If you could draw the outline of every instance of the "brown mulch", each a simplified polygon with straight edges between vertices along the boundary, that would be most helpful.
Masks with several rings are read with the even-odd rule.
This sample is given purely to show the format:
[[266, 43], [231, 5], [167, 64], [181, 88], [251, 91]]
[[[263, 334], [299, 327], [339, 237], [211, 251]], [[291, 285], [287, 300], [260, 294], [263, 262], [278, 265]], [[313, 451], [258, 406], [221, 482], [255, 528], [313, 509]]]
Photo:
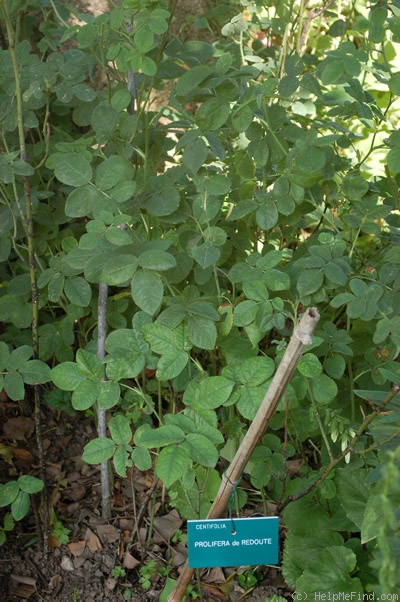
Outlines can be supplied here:
[[[115, 476], [113, 488], [112, 520], [106, 523], [101, 518], [100, 477], [98, 467], [85, 464], [81, 459], [84, 445], [96, 435], [92, 418], [81, 416], [71, 417], [46, 408], [44, 438], [49, 497], [52, 516], [59, 521], [58, 530], [55, 522], [50, 539], [50, 551], [44, 555], [39, 539], [35, 517], [41, 510], [33, 511], [7, 535], [7, 541], [0, 549], [0, 602], [20, 602], [25, 599], [34, 602], [88, 602], [125, 601], [135, 602], [159, 600], [167, 575], [177, 579], [180, 567], [186, 559], [186, 547], [178, 541], [172, 544], [172, 537], [178, 529], [185, 531], [185, 525], [176, 512], [169, 507], [161, 484], [155, 484], [152, 472], [142, 473], [134, 469], [129, 471], [125, 480]], [[33, 420], [24, 415], [16, 403], [0, 398], [0, 484], [15, 479], [22, 474], [39, 475]], [[236, 572], [234, 578], [228, 578], [233, 569], [214, 569], [202, 571], [201, 585], [205, 601], [249, 600], [264, 602], [266, 597], [276, 594], [291, 598], [278, 570], [260, 566], [261, 577], [256, 587], [246, 592], [239, 584]], [[155, 562], [155, 567], [147, 584], [140, 582], [140, 567], [150, 561]], [[6, 509], [0, 509], [0, 524], [2, 524]], [[139, 526], [135, 519], [139, 514], [143, 517]], [[40, 497], [32, 500], [34, 506], [40, 501]]]

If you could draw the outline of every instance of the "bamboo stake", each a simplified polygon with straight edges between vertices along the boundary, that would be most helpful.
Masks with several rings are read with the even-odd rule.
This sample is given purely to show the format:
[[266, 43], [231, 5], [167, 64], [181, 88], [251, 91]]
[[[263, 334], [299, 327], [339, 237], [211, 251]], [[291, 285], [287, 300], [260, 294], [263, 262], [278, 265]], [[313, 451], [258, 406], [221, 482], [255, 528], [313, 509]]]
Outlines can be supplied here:
[[[233, 488], [240, 479], [244, 469], [248, 462], [256, 446], [263, 435], [270, 420], [306, 346], [312, 343], [312, 336], [320, 317], [316, 308], [309, 308], [303, 315], [300, 321], [295, 327], [288, 346], [258, 411], [229, 467], [223, 475], [219, 491], [207, 515], [207, 519], [219, 518], [225, 510], [231, 496]], [[181, 602], [195, 570], [189, 568], [187, 561], [174, 589], [168, 597], [168, 602]]]

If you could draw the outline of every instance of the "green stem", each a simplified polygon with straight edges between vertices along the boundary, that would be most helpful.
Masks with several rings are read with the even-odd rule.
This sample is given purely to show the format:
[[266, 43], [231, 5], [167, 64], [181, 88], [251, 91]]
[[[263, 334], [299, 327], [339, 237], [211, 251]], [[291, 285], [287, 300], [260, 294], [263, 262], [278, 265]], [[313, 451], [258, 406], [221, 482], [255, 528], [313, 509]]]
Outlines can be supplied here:
[[312, 483], [302, 491], [287, 498], [282, 502], [277, 509], [279, 513], [290, 503], [298, 500], [305, 496], [322, 484], [337, 465], [350, 453], [354, 452], [355, 445], [368, 428], [373, 421], [387, 406], [400, 391], [400, 386], [395, 386], [388, 395], [381, 405], [366, 418], [360, 426], [352, 439], [346, 447], [337, 457], [333, 459], [320, 476]]
[[315, 418], [317, 422], [323, 440], [327, 449], [328, 454], [331, 461], [335, 458], [334, 457], [330, 446], [329, 441], [322, 423], [312, 392], [309, 383], [307, 386], [310, 398], [314, 413]]

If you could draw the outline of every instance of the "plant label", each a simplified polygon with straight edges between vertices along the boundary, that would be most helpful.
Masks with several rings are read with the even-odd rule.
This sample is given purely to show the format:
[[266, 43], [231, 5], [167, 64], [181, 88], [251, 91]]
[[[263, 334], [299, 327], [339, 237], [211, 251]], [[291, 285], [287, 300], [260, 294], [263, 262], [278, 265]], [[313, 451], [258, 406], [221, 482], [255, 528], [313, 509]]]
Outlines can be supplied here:
[[188, 520], [188, 563], [190, 568], [195, 568], [273, 564], [278, 564], [278, 517], [256, 517], [252, 518], [193, 520]]

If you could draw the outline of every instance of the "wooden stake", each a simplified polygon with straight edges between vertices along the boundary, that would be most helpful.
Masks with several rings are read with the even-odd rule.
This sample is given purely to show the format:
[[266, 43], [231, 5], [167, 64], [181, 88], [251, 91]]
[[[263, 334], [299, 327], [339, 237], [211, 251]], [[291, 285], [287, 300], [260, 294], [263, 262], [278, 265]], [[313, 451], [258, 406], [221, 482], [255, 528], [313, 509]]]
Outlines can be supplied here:
[[[224, 513], [232, 493], [233, 488], [240, 478], [256, 446], [259, 442], [292, 376], [298, 362], [306, 346], [311, 344], [312, 336], [320, 317], [316, 308], [309, 308], [303, 315], [299, 323], [295, 327], [288, 346], [271, 383], [265, 395], [258, 411], [229, 467], [223, 475], [219, 491], [207, 515], [207, 519], [219, 518]], [[168, 602], [181, 602], [195, 570], [189, 568], [186, 562], [175, 587], [168, 598]]]

